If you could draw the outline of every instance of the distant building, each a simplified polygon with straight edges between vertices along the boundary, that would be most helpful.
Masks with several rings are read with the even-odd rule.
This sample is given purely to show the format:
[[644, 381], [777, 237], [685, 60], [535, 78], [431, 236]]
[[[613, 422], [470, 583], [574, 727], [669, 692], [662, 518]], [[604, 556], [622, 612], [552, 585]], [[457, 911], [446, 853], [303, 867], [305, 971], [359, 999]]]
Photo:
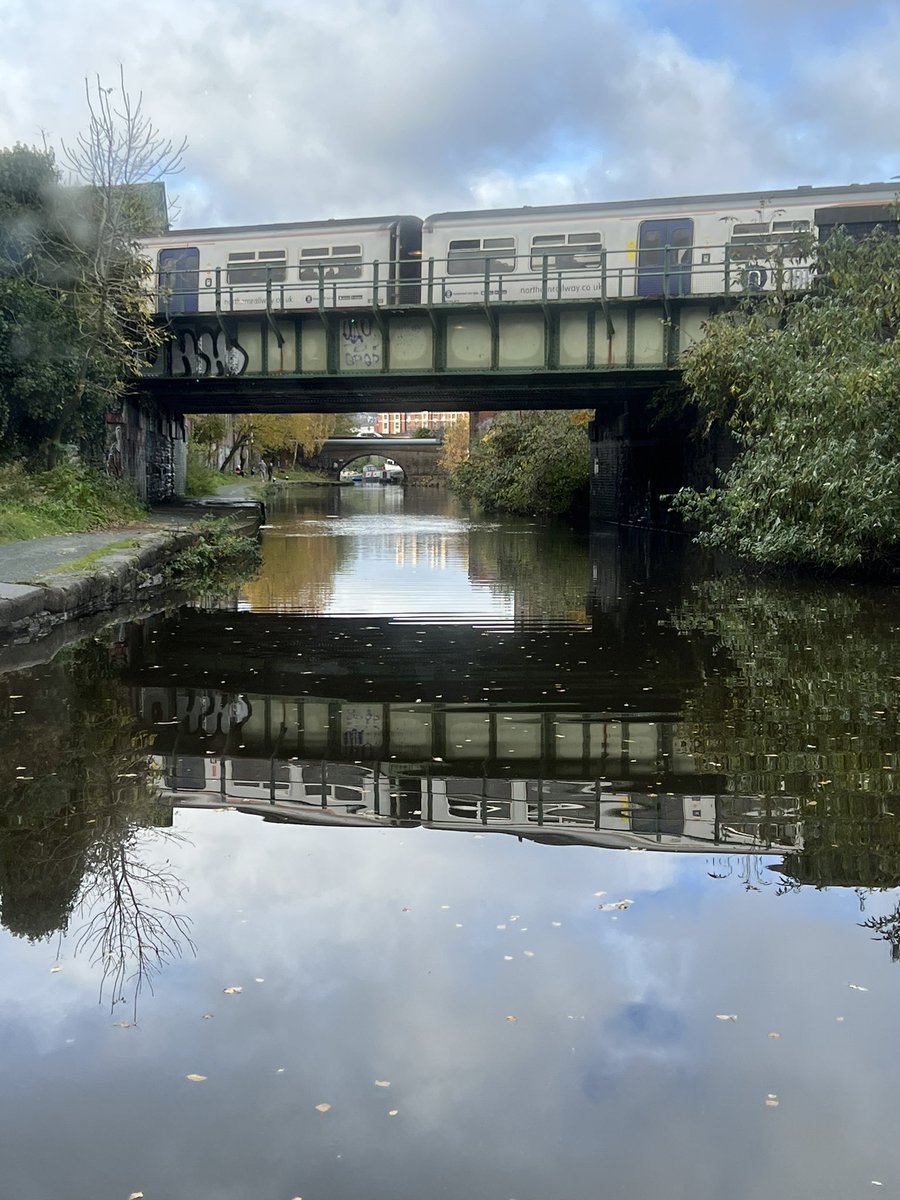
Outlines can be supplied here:
[[426, 428], [436, 433], [468, 420], [468, 413], [453, 411], [432, 411], [425, 410], [407, 413], [380, 413], [375, 416], [374, 431], [386, 436], [401, 436], [415, 433], [417, 429]]

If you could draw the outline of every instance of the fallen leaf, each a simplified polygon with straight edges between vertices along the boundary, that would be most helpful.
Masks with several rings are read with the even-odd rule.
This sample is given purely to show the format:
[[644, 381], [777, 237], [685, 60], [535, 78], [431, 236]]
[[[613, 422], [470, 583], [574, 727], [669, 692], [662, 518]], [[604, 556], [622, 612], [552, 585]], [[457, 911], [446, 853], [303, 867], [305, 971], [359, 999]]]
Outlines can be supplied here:
[[236, 994], [240, 994], [242, 991], [242, 987], [238, 986], [231, 986], [223, 989], [224, 994], [231, 995]]
[[320, 1103], [315, 1106], [316, 1110], [322, 1113], [328, 1112], [332, 1106], [327, 1103]]
[[374, 1082], [375, 1086], [382, 1088], [386, 1088], [390, 1086], [390, 1081], [382, 1080], [375, 1080]]
[[192, 1073], [185, 1076], [188, 1081], [195, 1082], [202, 1082], [207, 1080], [207, 1076], [200, 1074]]

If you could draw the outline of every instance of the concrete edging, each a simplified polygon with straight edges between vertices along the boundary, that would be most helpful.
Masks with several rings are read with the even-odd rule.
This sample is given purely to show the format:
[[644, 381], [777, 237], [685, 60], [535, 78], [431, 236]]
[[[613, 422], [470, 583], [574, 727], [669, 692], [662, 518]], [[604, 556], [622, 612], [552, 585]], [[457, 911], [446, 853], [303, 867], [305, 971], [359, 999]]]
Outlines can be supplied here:
[[202, 535], [199, 530], [179, 529], [148, 535], [139, 547], [112, 550], [88, 570], [68, 573], [59, 578], [47, 576], [54, 581], [25, 585], [0, 583], [0, 645], [33, 640], [43, 637], [59, 624], [137, 600], [162, 583], [160, 569], [180, 551], [196, 543]]

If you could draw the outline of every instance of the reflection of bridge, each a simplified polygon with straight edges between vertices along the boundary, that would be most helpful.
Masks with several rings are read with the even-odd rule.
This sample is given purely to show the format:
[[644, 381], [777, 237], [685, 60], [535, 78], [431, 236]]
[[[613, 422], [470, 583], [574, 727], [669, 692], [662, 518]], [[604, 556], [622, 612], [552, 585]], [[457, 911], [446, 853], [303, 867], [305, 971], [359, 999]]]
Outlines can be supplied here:
[[431, 477], [441, 473], [438, 464], [442, 449], [442, 441], [432, 438], [363, 438], [359, 437], [343, 438], [328, 438], [317, 453], [305, 460], [310, 467], [337, 476], [343, 468], [360, 458], [375, 455], [389, 458], [403, 469], [406, 478]]
[[515, 706], [382, 703], [361, 703], [311, 697], [293, 698], [253, 694], [227, 694], [212, 690], [150, 687], [140, 688], [140, 715], [148, 729], [156, 729], [155, 750], [180, 755], [201, 755], [210, 750], [237, 758], [308, 759], [355, 763], [366, 761], [445, 764], [468, 774], [498, 774], [527, 767], [546, 778], [580, 778], [585, 774], [622, 781], [638, 780], [660, 789], [715, 788], [721, 777], [699, 773], [687, 741], [673, 722], [636, 714], [633, 718]]
[[683, 692], [696, 684], [697, 670], [689, 644], [672, 629], [645, 626], [640, 619], [624, 629], [599, 615], [593, 629], [567, 623], [543, 628], [517, 628], [513, 623], [436, 625], [414, 615], [406, 619], [367, 618], [365, 625], [330, 616], [304, 620], [275, 613], [182, 610], [176, 617], [152, 627], [152, 640], [131, 650], [130, 682], [142, 686], [204, 689], [214, 685], [222, 692], [240, 694], [251, 677], [262, 694], [295, 697], [338, 697], [343, 701], [406, 703], [535, 705], [535, 700], [549, 709], [588, 712], [669, 715], [679, 711]]

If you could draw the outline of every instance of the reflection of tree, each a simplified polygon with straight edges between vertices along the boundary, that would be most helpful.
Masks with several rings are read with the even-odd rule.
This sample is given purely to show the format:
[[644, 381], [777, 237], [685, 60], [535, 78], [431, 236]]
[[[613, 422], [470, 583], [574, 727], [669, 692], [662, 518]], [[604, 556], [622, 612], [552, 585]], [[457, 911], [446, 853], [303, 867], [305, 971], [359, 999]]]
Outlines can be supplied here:
[[[826, 585], [803, 585], [729, 578], [706, 581], [674, 615], [675, 628], [692, 640], [703, 667], [702, 682], [689, 696], [684, 709], [685, 738], [701, 769], [724, 773], [731, 794], [757, 796], [774, 821], [794, 819], [802, 826], [802, 851], [787, 858], [779, 870], [789, 883], [879, 889], [900, 886], [900, 824], [894, 756], [896, 731], [891, 716], [895, 688], [893, 595], [888, 589]], [[879, 919], [900, 927], [900, 910], [892, 918]]]
[[312, 536], [270, 537], [265, 541], [263, 566], [258, 576], [251, 582], [244, 585], [243, 594], [252, 609], [282, 611], [301, 610], [313, 613], [321, 612], [328, 606], [332, 593], [334, 578], [347, 557], [349, 546], [347, 538], [324, 536], [318, 528]]
[[109, 841], [98, 841], [80, 900], [83, 910], [91, 915], [78, 933], [76, 952], [87, 951], [92, 963], [101, 967], [100, 993], [108, 995], [112, 1005], [124, 1001], [126, 988], [131, 984], [135, 1019], [138, 1000], [145, 980], [152, 987], [152, 978], [164, 963], [181, 955], [185, 944], [193, 950], [187, 918], [172, 909], [183, 897], [182, 884], [172, 870], [144, 857], [145, 850], [139, 829], [132, 824], [122, 835]]
[[505, 518], [501, 526], [474, 526], [469, 535], [469, 576], [474, 580], [488, 582], [494, 594], [514, 596], [516, 616], [524, 619], [553, 618], [582, 622], [586, 621], [586, 600], [588, 588], [588, 554], [586, 541], [565, 524], [537, 527], [524, 521]]
[[[0, 751], [0, 903], [3, 924], [14, 934], [36, 940], [67, 930], [74, 910], [91, 913], [76, 943], [102, 963], [101, 993], [121, 1001], [126, 981], [134, 986], [135, 1000], [154, 963], [171, 956], [187, 935], [185, 919], [166, 911], [164, 904], [177, 902], [181, 890], [168, 868], [157, 868], [141, 856], [142, 831], [171, 821], [171, 810], [161, 804], [147, 734], [134, 732], [126, 692], [116, 680], [115, 645], [89, 640], [59, 656], [53, 664], [26, 675], [5, 679], [0, 711], [7, 733]], [[105, 920], [108, 932], [98, 939], [98, 931]]]

